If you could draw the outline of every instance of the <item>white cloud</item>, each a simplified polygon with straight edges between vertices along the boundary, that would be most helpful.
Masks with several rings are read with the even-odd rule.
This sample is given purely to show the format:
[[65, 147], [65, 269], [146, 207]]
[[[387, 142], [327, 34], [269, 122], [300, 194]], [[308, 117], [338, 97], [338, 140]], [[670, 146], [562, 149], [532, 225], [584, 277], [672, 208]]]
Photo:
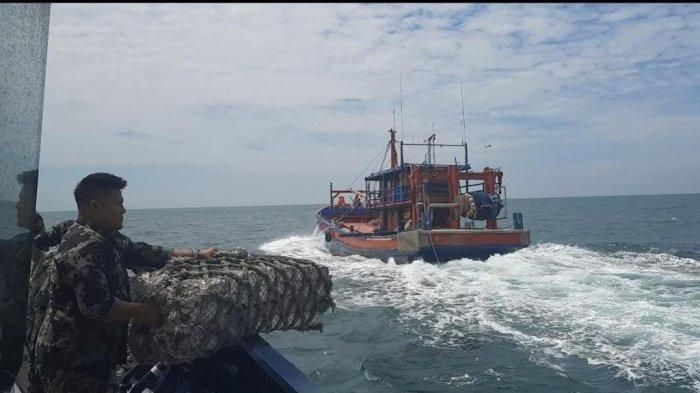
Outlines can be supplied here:
[[[687, 145], [698, 147], [698, 137], [691, 132], [675, 130], [675, 119], [683, 118], [682, 130], [697, 129], [700, 122], [691, 112], [697, 113], [698, 69], [700, 62], [700, 8], [694, 5], [579, 5], [343, 4], [337, 5], [181, 4], [57, 5], [52, 6], [41, 168], [86, 167], [97, 165], [221, 165], [258, 171], [262, 177], [278, 166], [294, 166], [308, 179], [321, 164], [340, 181], [354, 177], [385, 141], [399, 89], [399, 74], [403, 75], [406, 137], [425, 138], [435, 122], [443, 141], [459, 141], [461, 113], [458, 80], [463, 76], [468, 128], [474, 146], [486, 139], [503, 148], [503, 156], [493, 155], [505, 168], [522, 165], [510, 152], [519, 147], [534, 153], [552, 141], [626, 141], [632, 145], [648, 145], [678, 133]], [[303, 201], [323, 201], [325, 190], [309, 190], [300, 179], [298, 194]], [[540, 195], [540, 190], [524, 187], [511, 195]], [[530, 177], [546, 176], [536, 164], [528, 164]], [[356, 99], [362, 106], [350, 108], [336, 105], [346, 99]], [[476, 148], [472, 156], [478, 161], [482, 152]], [[677, 191], [700, 190], [680, 185]]]

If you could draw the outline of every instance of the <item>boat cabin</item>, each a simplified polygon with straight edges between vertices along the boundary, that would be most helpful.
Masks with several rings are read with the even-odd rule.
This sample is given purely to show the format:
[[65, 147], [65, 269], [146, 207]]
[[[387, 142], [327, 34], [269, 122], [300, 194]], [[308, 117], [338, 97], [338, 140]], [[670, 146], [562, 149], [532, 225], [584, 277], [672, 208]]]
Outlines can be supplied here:
[[[497, 220], [507, 219], [505, 209], [506, 189], [502, 182], [503, 173], [499, 169], [485, 168], [480, 172], [472, 172], [468, 163], [468, 148], [466, 142], [458, 145], [435, 144], [435, 133], [423, 144], [410, 144], [400, 141], [396, 150], [395, 130], [390, 129], [391, 138], [387, 148], [391, 149], [391, 168], [365, 176], [365, 189], [361, 191], [349, 189], [335, 190], [330, 185], [330, 205], [319, 212], [321, 216], [330, 220], [341, 228], [360, 234], [390, 235], [409, 230], [456, 229], [476, 229], [475, 221], [486, 221], [485, 229], [497, 229]], [[435, 147], [459, 147], [463, 149], [465, 164], [459, 165], [455, 157], [455, 164], [436, 164], [435, 159]], [[423, 163], [409, 163], [404, 161], [404, 149], [407, 145], [428, 147]], [[498, 215], [503, 210], [504, 214]]]

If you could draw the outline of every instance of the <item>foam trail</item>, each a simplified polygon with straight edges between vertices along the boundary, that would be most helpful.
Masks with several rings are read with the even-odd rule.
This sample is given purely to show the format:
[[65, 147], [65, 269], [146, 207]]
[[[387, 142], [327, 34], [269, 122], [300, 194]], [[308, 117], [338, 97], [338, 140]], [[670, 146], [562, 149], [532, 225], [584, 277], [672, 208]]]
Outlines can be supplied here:
[[335, 282], [334, 297], [341, 307], [385, 306], [399, 310], [402, 321], [430, 345], [459, 345], [468, 337], [478, 334], [496, 332], [510, 337], [534, 358], [554, 368], [561, 368], [564, 363], [557, 360], [567, 356], [578, 356], [590, 364], [616, 367], [619, 376], [643, 385], [674, 385], [700, 392], [700, 262], [664, 253], [643, 253], [625, 252], [601, 253], [578, 247], [555, 244], [536, 245], [511, 254], [491, 257], [486, 263], [465, 260], [436, 265], [419, 262], [406, 265], [398, 265], [358, 256], [334, 257], [327, 252], [322, 236], [292, 237], [264, 244], [261, 250], [314, 260], [329, 266]]

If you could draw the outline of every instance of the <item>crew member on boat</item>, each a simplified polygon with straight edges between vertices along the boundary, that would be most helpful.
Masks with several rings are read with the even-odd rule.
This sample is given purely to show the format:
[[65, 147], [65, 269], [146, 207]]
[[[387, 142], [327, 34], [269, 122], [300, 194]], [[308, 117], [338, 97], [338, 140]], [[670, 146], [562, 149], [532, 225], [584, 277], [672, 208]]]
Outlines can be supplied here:
[[368, 220], [368, 225], [369, 225], [373, 228], [373, 232], [377, 232], [381, 230], [381, 223], [379, 219], [377, 218], [376, 218], [369, 221]]
[[35, 342], [28, 342], [34, 364], [30, 364], [30, 374], [41, 379], [35, 382], [33, 390], [47, 393], [114, 392], [117, 388], [114, 373], [116, 366], [126, 360], [126, 339], [129, 319], [151, 326], [158, 325], [161, 311], [153, 304], [131, 302], [126, 268], [162, 267], [171, 256], [191, 257], [209, 259], [217, 252], [215, 248], [204, 250], [175, 250], [132, 241], [121, 233], [125, 211], [121, 192], [127, 185], [126, 180], [108, 173], [94, 173], [81, 180], [74, 191], [79, 217], [65, 230], [56, 253], [50, 254], [45, 262], [52, 266], [46, 309], [40, 320]]
[[408, 231], [413, 230], [413, 222], [411, 218], [411, 214], [410, 211], [406, 211], [403, 216], [405, 222], [403, 228], [404, 231]]

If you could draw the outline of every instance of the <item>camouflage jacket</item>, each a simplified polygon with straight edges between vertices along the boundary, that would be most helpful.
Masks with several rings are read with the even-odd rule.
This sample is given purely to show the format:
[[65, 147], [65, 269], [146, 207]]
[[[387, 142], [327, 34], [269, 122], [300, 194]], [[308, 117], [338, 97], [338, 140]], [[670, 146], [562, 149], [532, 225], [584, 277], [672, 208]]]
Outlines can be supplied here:
[[[56, 225], [38, 235], [34, 239], [34, 245], [39, 251], [33, 255], [29, 284], [25, 342], [27, 349], [28, 362], [30, 366], [30, 375], [34, 370], [35, 357], [34, 346], [48, 303], [50, 278], [54, 269], [53, 264], [48, 262], [53, 260], [63, 236], [75, 222], [74, 220], [67, 220]], [[29, 392], [42, 391], [40, 382], [30, 380]], [[33, 389], [31, 385], [38, 382], [39, 390]]]
[[50, 246], [59, 244], [63, 234], [74, 221], [70, 220], [53, 227], [49, 232], [43, 232], [35, 237], [33, 232], [27, 231], [8, 240], [0, 240], [0, 304], [4, 305], [21, 314], [11, 318], [14, 322], [21, 321], [24, 317], [28, 298], [30, 270], [31, 263], [38, 255], [32, 247], [32, 243], [39, 250], [46, 251]]
[[0, 240], [0, 322], [23, 326], [24, 322], [23, 318], [26, 312], [28, 288], [28, 282], [32, 249], [32, 239], [34, 235], [30, 231], [6, 240]]
[[[53, 265], [47, 262], [52, 261], [57, 249], [49, 251], [51, 247], [54, 247], [59, 245], [64, 235], [75, 222], [74, 220], [67, 220], [56, 225], [38, 235], [34, 239], [34, 245], [38, 251], [33, 255], [29, 280], [27, 316], [27, 334], [26, 338], [28, 345], [30, 358], [33, 354], [33, 346], [28, 343], [34, 343], [45, 311], [48, 304], [49, 282]], [[35, 326], [35, 321], [39, 322]]]
[[35, 237], [33, 243], [36, 248], [42, 251], [48, 251], [50, 247], [54, 246], [59, 245], [63, 237], [68, 231], [68, 229], [77, 221], [73, 220], [67, 220], [57, 224], [45, 231]]
[[36, 337], [35, 359], [40, 370], [64, 368], [89, 370], [96, 374], [108, 373], [118, 364], [125, 360], [128, 322], [105, 322], [101, 319], [108, 313], [115, 301], [115, 297], [125, 301], [131, 301], [127, 272], [126, 268], [163, 267], [171, 253], [171, 249], [134, 242], [118, 232], [107, 234], [100, 233], [76, 221], [66, 231], [57, 250], [48, 254], [45, 263], [49, 264], [48, 303]]

